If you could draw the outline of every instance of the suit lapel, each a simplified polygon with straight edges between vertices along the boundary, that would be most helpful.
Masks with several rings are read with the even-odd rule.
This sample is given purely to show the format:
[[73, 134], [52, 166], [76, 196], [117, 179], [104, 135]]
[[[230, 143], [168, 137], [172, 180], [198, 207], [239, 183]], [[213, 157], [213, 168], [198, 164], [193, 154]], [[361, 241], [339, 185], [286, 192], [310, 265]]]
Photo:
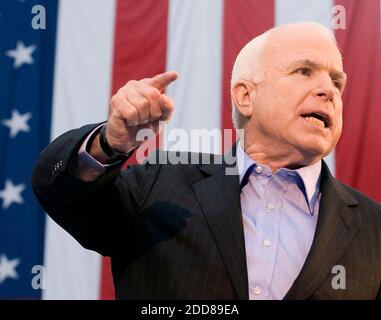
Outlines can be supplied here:
[[[327, 166], [323, 160], [321, 190], [322, 195], [320, 203], [319, 217], [313, 242], [309, 253], [300, 273], [284, 299], [307, 299], [331, 273], [332, 268], [344, 254], [361, 226], [360, 216], [355, 208], [358, 204], [357, 200], [332, 177]], [[232, 175], [226, 175], [227, 164], [217, 165], [202, 165], [201, 169], [207, 176], [203, 179], [195, 182], [192, 187], [199, 202], [208, 225], [214, 238], [239, 299], [249, 299], [248, 290], [248, 281], [242, 216], [241, 212], [238, 174]]]
[[238, 175], [226, 175], [224, 170], [228, 167], [223, 164], [220, 165], [213, 164], [201, 166], [201, 170], [208, 175], [205, 178], [192, 184], [193, 189], [202, 209], [203, 213], [214, 238], [239, 299], [248, 299], [248, 288], [246, 260], [242, 217], [240, 204], [239, 181]]
[[355, 236], [361, 225], [360, 216], [355, 208], [350, 208], [358, 205], [357, 201], [352, 195], [341, 186], [331, 175], [327, 166], [323, 160], [321, 192], [322, 194], [317, 226], [313, 242], [305, 263], [299, 275], [284, 299], [307, 299], [331, 273], [332, 268], [343, 255]]

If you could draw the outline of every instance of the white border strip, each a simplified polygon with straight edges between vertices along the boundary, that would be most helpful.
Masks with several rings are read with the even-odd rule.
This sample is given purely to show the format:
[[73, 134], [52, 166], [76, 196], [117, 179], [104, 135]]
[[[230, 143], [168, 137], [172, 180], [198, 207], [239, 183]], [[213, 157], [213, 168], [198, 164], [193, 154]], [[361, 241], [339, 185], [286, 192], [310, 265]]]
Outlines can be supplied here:
[[[221, 142], [218, 136], [212, 148], [205, 144], [191, 143], [189, 138], [191, 129], [198, 129], [219, 130], [221, 126], [221, 110], [222, 92], [221, 88], [222, 66], [223, 0], [211, 0], [207, 1], [201, 0], [186, 1], [180, 0], [169, 0], [169, 16], [167, 62], [167, 70], [175, 70], [179, 72], [179, 79], [167, 89], [167, 94], [176, 101], [174, 115], [167, 129], [170, 130], [176, 128], [186, 131], [187, 135], [182, 138], [177, 137], [175, 141], [167, 141], [164, 134], [163, 144], [164, 148], [185, 151], [221, 153]], [[207, 136], [203, 135], [205, 141], [209, 141]], [[171, 139], [171, 132], [167, 137]]]

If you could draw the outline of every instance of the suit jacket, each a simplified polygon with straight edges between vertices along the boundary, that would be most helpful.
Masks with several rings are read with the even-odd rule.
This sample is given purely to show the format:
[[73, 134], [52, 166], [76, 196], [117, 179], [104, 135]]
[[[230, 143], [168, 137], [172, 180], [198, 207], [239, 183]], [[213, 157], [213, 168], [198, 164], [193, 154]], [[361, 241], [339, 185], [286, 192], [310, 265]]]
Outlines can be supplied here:
[[[121, 166], [109, 171], [94, 182], [82, 182], [71, 173], [80, 145], [96, 125], [89, 125], [66, 133], [50, 144], [41, 154], [35, 166], [32, 178], [33, 189], [41, 205], [52, 218], [75, 238], [84, 247], [111, 257], [114, 282], [117, 299], [248, 299], [248, 283], [242, 217], [240, 206], [239, 175], [225, 175], [225, 169], [230, 166], [221, 156], [213, 156], [211, 164], [183, 164], [173, 165], [147, 164], [130, 166], [127, 170], [121, 172]], [[359, 192], [341, 183], [331, 176], [327, 166], [323, 161], [321, 187], [322, 193], [318, 223], [311, 249], [300, 273], [284, 299], [381, 299], [381, 206]], [[332, 281], [336, 274], [331, 272], [334, 265], [342, 265], [345, 269], [345, 289], [333, 289]]]

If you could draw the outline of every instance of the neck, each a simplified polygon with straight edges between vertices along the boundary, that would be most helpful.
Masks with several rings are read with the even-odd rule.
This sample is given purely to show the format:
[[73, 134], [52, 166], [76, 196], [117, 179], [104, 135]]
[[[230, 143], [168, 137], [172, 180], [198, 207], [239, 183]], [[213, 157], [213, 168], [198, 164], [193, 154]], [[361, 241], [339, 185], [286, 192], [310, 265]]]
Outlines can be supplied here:
[[255, 161], [262, 164], [266, 165], [270, 167], [273, 173], [282, 168], [286, 168], [294, 170], [306, 166], [310, 165], [314, 163], [321, 158], [315, 157], [308, 157], [307, 155], [287, 146], [283, 146], [274, 144], [267, 144], [255, 143], [251, 141], [244, 141], [244, 145], [241, 144], [243, 149], [248, 156]]

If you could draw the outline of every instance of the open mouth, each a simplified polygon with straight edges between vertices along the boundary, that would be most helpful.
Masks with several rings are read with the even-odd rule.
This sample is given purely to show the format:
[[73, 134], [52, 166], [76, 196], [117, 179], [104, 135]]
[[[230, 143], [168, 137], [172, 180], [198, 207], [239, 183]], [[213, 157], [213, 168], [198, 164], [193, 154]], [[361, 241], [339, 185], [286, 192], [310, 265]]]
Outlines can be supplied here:
[[320, 113], [312, 113], [303, 115], [302, 116], [304, 119], [312, 124], [321, 128], [326, 128], [330, 126], [330, 122], [329, 118], [325, 115]]

